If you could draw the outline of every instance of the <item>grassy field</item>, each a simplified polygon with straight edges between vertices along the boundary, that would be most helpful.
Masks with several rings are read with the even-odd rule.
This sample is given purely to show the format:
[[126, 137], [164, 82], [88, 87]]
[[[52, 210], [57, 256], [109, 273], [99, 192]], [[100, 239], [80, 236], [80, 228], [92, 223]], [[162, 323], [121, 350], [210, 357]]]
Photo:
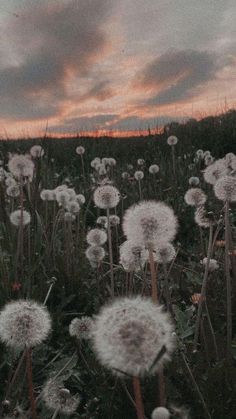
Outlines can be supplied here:
[[[0, 141], [0, 306], [2, 310], [0, 314], [0, 396], [1, 402], [0, 417], [41, 418], [121, 419], [205, 418], [220, 419], [236, 417], [236, 253], [235, 247], [236, 233], [236, 164], [236, 114], [233, 110], [216, 117], [208, 117], [198, 121], [192, 120], [184, 124], [173, 123], [165, 127], [161, 134], [132, 138], [80, 138], [60, 139], [44, 138]], [[120, 372], [110, 366], [118, 353], [109, 353], [111, 360], [103, 363], [97, 349], [100, 337], [94, 328], [98, 327], [101, 307], [114, 304], [117, 298], [132, 298], [140, 296], [154, 305], [162, 305], [163, 313], [169, 312], [169, 317], [175, 331], [173, 336], [175, 349], [170, 353], [170, 360], [162, 366], [163, 344], [154, 362], [158, 370], [153, 374], [147, 362], [146, 371], [131, 375], [127, 361]], [[144, 263], [130, 267], [128, 258], [135, 258], [131, 252], [121, 255], [120, 246], [129, 238], [121, 225], [127, 209], [140, 202], [160, 201], [172, 209], [178, 222], [177, 231], [169, 241], [165, 239], [164, 220], [153, 210], [159, 224], [152, 244], [134, 232], [138, 224], [130, 227], [133, 245], [142, 245], [147, 255]], [[12, 301], [22, 303], [33, 300], [50, 313], [51, 328], [45, 319], [45, 338], [36, 337], [35, 342], [31, 341], [30, 331], [44, 326], [44, 320], [34, 323], [29, 314], [16, 322], [12, 313], [8, 315], [6, 311]], [[109, 186], [119, 191], [118, 205], [102, 206], [94, 200], [94, 191]], [[149, 321], [142, 331], [133, 332], [130, 323], [124, 339], [125, 345], [129, 341], [134, 353], [148, 337]], [[88, 239], [88, 232], [96, 228], [105, 232], [105, 243]], [[158, 251], [170, 243], [174, 253], [168, 260], [157, 258]], [[171, 416], [152, 415], [153, 410], [161, 404], [167, 407]], [[167, 139], [174, 136], [178, 139], [176, 145], [169, 145]], [[115, 333], [108, 324], [104, 339]], [[212, 170], [210, 183], [207, 173], [218, 164], [217, 174]], [[230, 188], [216, 182], [226, 178]], [[31, 149], [36, 145], [42, 147], [39, 158], [35, 154], [38, 148]], [[150, 173], [152, 164], [158, 166], [157, 173]], [[91, 249], [90, 255], [87, 249], [92, 245], [101, 249]], [[18, 154], [23, 161], [14, 161]], [[171, 223], [166, 225], [166, 235]]]

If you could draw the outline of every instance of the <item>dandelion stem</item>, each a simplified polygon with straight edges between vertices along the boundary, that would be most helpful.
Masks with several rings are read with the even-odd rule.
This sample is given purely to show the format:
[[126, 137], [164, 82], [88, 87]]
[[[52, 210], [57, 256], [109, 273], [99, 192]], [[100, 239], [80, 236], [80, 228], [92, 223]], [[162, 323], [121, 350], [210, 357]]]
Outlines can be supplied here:
[[111, 232], [110, 219], [110, 215], [109, 208], [107, 208], [107, 230], [108, 238], [109, 256], [110, 267], [111, 283], [111, 294], [113, 299], [115, 294], [114, 289], [114, 279], [113, 260], [113, 256], [112, 245]]
[[32, 375], [32, 350], [31, 348], [27, 348], [26, 351], [26, 360], [27, 368], [28, 386], [29, 396], [31, 408], [32, 419], [37, 419], [36, 408], [36, 404], [34, 396], [33, 384]]
[[230, 252], [230, 235], [229, 212], [229, 202], [230, 201], [226, 200], [225, 209], [225, 272], [226, 276], [227, 308], [227, 341], [226, 354], [228, 362], [231, 358], [232, 354], [232, 302], [231, 298], [232, 288], [230, 272], [229, 256]]
[[145, 416], [143, 402], [142, 397], [141, 386], [139, 377], [133, 377], [133, 386], [135, 401], [137, 417], [139, 419], [145, 419]]
[[149, 261], [151, 274], [152, 294], [152, 299], [154, 303], [157, 303], [158, 301], [158, 296], [157, 281], [157, 277], [155, 269], [153, 253], [152, 249], [149, 249]]

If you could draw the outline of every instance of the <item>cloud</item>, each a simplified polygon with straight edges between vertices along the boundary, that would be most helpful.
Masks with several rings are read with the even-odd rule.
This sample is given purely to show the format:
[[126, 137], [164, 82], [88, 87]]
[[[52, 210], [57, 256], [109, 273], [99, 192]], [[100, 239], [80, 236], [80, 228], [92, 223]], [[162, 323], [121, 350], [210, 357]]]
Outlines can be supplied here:
[[[42, 2], [31, 4], [19, 18], [20, 19], [8, 22], [6, 37], [6, 45], [12, 46], [12, 54], [14, 63], [5, 67], [1, 66], [0, 77], [1, 117], [29, 118], [46, 117], [51, 114], [56, 114], [67, 94], [67, 82], [76, 77], [88, 77], [94, 65], [106, 52], [109, 46], [109, 40], [104, 28], [112, 7], [112, 1], [106, 0], [86, 0], [74, 1], [65, 2], [49, 2], [48, 5]], [[99, 100], [103, 100], [109, 93], [109, 88], [104, 84], [98, 83], [90, 93]], [[9, 37], [9, 41], [7, 45], [7, 37]]]
[[117, 119], [118, 115], [114, 114], [97, 114], [99, 115], [79, 117], [65, 119], [61, 124], [50, 126], [48, 132], [59, 133], [65, 132], [74, 133], [78, 131], [88, 131], [97, 130], [110, 129], [110, 124]]
[[172, 51], [162, 55], [147, 65], [135, 78], [133, 87], [141, 89], [152, 91], [152, 96], [145, 101], [145, 105], [164, 105], [183, 101], [193, 97], [198, 94], [199, 90], [208, 82], [216, 78], [218, 70], [229, 64], [229, 60], [218, 60], [216, 54], [211, 52], [203, 51], [185, 50], [187, 51]]

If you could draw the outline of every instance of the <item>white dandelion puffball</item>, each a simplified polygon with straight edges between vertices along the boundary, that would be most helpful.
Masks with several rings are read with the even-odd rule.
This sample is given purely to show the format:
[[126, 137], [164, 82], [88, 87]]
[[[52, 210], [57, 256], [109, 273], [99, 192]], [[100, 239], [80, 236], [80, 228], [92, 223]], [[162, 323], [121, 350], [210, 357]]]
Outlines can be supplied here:
[[165, 243], [167, 244], [157, 245], [157, 247], [155, 249], [156, 254], [155, 252], [154, 259], [160, 264], [166, 264], [170, 262], [175, 258], [176, 254], [176, 252], [174, 246], [170, 243]]
[[65, 206], [66, 210], [73, 214], [78, 214], [80, 210], [80, 206], [78, 202], [73, 200], [68, 202], [67, 202]]
[[184, 199], [187, 204], [188, 205], [196, 207], [203, 205], [204, 205], [207, 199], [206, 194], [199, 188], [190, 188], [185, 194]]
[[113, 208], [117, 206], [119, 202], [120, 198], [120, 194], [118, 190], [118, 189], [113, 186], [109, 185], [105, 185], [97, 188], [94, 193], [94, 199], [95, 205], [99, 208], [104, 209]]
[[168, 145], [173, 146], [177, 144], [178, 142], [178, 138], [176, 136], [172, 135], [168, 137], [167, 142]]
[[93, 263], [96, 264], [100, 263], [104, 258], [105, 256], [105, 250], [102, 248], [104, 247], [92, 245], [87, 248], [85, 254], [88, 260]]
[[211, 223], [211, 220], [207, 216], [206, 211], [204, 207], [205, 206], [200, 206], [196, 208], [195, 216], [194, 217], [196, 224], [200, 226], [201, 227], [205, 228], [209, 228]]
[[31, 156], [34, 158], [39, 158], [43, 156], [44, 154], [44, 149], [39, 145], [35, 145], [31, 147], [30, 152]]
[[151, 419], [169, 419], [171, 415], [168, 409], [164, 407], [158, 407], [154, 409], [151, 416]]
[[[114, 227], [120, 224], [120, 217], [114, 214], [112, 215], [110, 215], [109, 218], [110, 223], [111, 227]], [[106, 224], [107, 226], [107, 221]]]
[[[139, 296], [134, 298], [123, 298], [115, 300], [109, 305], [104, 306], [95, 318], [92, 334], [94, 345], [94, 349], [101, 364], [110, 369], [117, 375], [123, 375], [122, 372], [126, 373], [132, 376], [141, 376], [147, 373], [151, 374], [157, 371], [164, 362], [170, 359], [170, 354], [173, 352], [175, 345], [173, 334], [173, 327], [169, 315], [163, 312], [161, 307], [148, 299]], [[155, 363], [158, 355], [162, 351], [164, 351], [159, 361]]]
[[195, 176], [191, 177], [190, 177], [188, 182], [190, 186], [194, 187], [199, 185], [200, 181], [201, 180], [197, 177], [193, 177]]
[[198, 149], [196, 152], [196, 155], [198, 159], [203, 159], [204, 157], [204, 151], [202, 149]]
[[10, 185], [12, 186], [8, 186], [6, 190], [6, 194], [11, 197], [18, 197], [20, 194], [20, 189], [18, 185]]
[[76, 197], [77, 202], [78, 200], [79, 205], [83, 205], [84, 204], [86, 200], [85, 201], [85, 196], [82, 194], [77, 194]]
[[[212, 272], [218, 269], [219, 269], [219, 265], [217, 260], [213, 259], [210, 259], [209, 262], [209, 271]], [[207, 264], [207, 257], [205, 257], [202, 261], [203, 266], [205, 267]]]
[[124, 214], [123, 223], [123, 230], [128, 240], [135, 241], [139, 243], [143, 243], [146, 247], [151, 248], [153, 244], [161, 240], [165, 240], [165, 242], [173, 240], [176, 234], [177, 228], [177, 220], [172, 209], [164, 203], [150, 200], [151, 201], [141, 201], [140, 203], [132, 205]]
[[112, 167], [116, 166], [116, 160], [113, 158], [108, 158], [108, 160], [107, 164]]
[[219, 200], [225, 201], [227, 200], [230, 202], [235, 202], [236, 200], [236, 178], [232, 176], [223, 176], [215, 183], [214, 188], [214, 192], [216, 196]]
[[8, 165], [8, 167], [13, 176], [18, 179], [21, 177], [27, 177], [31, 180], [32, 180], [34, 168], [34, 164], [30, 158], [25, 155], [15, 155], [9, 160]]
[[100, 158], [98, 157], [97, 157], [93, 159], [90, 164], [92, 168], [94, 168], [96, 171], [96, 167], [97, 165], [102, 163]]
[[78, 146], [76, 149], [76, 153], [79, 155], [83, 155], [85, 152], [85, 148], [82, 146]]
[[220, 177], [226, 176], [228, 173], [229, 169], [228, 169], [226, 161], [223, 159], [218, 159], [213, 163], [208, 166], [204, 171], [204, 178], [207, 183], [214, 185]]
[[47, 189], [44, 189], [40, 192], [40, 196], [43, 201], [53, 201], [55, 198], [55, 194], [54, 190]]
[[106, 175], [107, 171], [105, 165], [101, 163], [102, 164], [97, 164], [96, 166], [96, 170], [99, 174], [101, 176]]
[[65, 190], [57, 191], [56, 192], [56, 199], [58, 203], [59, 204], [63, 206], [64, 208], [70, 200], [70, 195], [71, 194], [67, 193], [67, 189], [63, 189]]
[[24, 226], [29, 224], [31, 220], [31, 216], [29, 212], [25, 210], [21, 211], [21, 209], [13, 211], [10, 215], [10, 222], [17, 227], [18, 227], [21, 225], [21, 221], [23, 226]]
[[12, 177], [8, 175], [7, 176], [5, 180], [5, 183], [7, 187], [12, 186], [16, 186], [17, 184], [16, 180]]
[[140, 157], [137, 161], [137, 163], [140, 167], [141, 166], [145, 165], [145, 160], [141, 158]]
[[150, 166], [149, 169], [149, 173], [151, 174], [155, 174], [159, 172], [159, 166], [156, 164], [154, 164]]
[[148, 252], [142, 244], [138, 245], [139, 244], [132, 242], [134, 241], [126, 240], [120, 247], [120, 263], [126, 271], [131, 272], [135, 271], [136, 272], [141, 270], [145, 264], [148, 258]]
[[143, 171], [139, 170], [141, 171], [136, 171], [134, 174], [135, 179], [138, 180], [138, 181], [143, 179], [144, 178], [144, 174]]
[[92, 318], [87, 316], [84, 316], [80, 318], [74, 318], [71, 322], [69, 326], [69, 333], [71, 336], [75, 336], [75, 337], [80, 340], [82, 339], [86, 339], [84, 340], [90, 339], [90, 335], [93, 322], [93, 320]]
[[68, 189], [68, 186], [65, 184], [64, 184], [57, 186], [54, 190], [55, 194], [58, 192], [64, 191]]
[[72, 396], [70, 392], [67, 388], [66, 389], [62, 380], [58, 378], [50, 378], [43, 386], [42, 394], [42, 398], [46, 405], [48, 409], [54, 411], [56, 410], [62, 414], [69, 415], [73, 414], [76, 410], [81, 400], [78, 394]]
[[211, 165], [214, 161], [214, 158], [211, 156], [206, 156], [204, 159], [205, 165], [207, 166]]
[[20, 300], [7, 303], [0, 313], [0, 337], [3, 342], [12, 347], [19, 349], [24, 349], [24, 347], [33, 347], [39, 344], [46, 339], [51, 329], [51, 319], [47, 308], [41, 304], [30, 300]]
[[107, 224], [107, 217], [105, 216], [99, 216], [96, 221], [96, 223], [100, 225], [105, 227]]
[[204, 151], [204, 158], [207, 157], [211, 156], [211, 152], [209, 150], [205, 150], [207, 151]]
[[88, 232], [86, 238], [87, 242], [89, 245], [93, 245], [100, 246], [106, 243], [107, 239], [107, 233], [103, 230], [96, 228], [97, 229], [93, 229]]
[[129, 174], [128, 172], [122, 172], [121, 176], [123, 180], [124, 180], [128, 179], [130, 175]]

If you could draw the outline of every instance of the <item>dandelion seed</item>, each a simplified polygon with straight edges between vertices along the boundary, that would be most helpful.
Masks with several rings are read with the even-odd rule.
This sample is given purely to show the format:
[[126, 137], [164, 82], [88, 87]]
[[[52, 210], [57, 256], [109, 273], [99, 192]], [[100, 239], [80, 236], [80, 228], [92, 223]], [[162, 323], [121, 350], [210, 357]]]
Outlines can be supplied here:
[[85, 196], [83, 194], [79, 194], [77, 195], [76, 196], [76, 200], [78, 201], [79, 205], [83, 205], [86, 201]]
[[199, 188], [190, 188], [185, 194], [184, 199], [187, 204], [188, 205], [192, 206], [197, 207], [204, 205], [207, 199], [207, 198], [204, 192]]
[[21, 211], [22, 210], [14, 210], [10, 215], [10, 222], [17, 227], [18, 227], [22, 224], [24, 226], [29, 224], [31, 220], [31, 216], [29, 212], [25, 210]]
[[[101, 364], [110, 369], [116, 375], [123, 375], [122, 372], [136, 377], [155, 372], [167, 361], [170, 360], [170, 354], [173, 352], [175, 345], [173, 334], [173, 327], [168, 314], [163, 312], [160, 306], [147, 299], [139, 297], [133, 298], [124, 298], [116, 300], [111, 304], [103, 307], [98, 315], [95, 319], [92, 334], [95, 351]], [[165, 347], [165, 352], [159, 361], [155, 363], [158, 353]]]
[[88, 247], [85, 253], [86, 256], [88, 260], [94, 264], [98, 264], [104, 259], [105, 255], [105, 250], [102, 248], [104, 247], [98, 246], [93, 245], [89, 247]]
[[100, 225], [105, 226], [107, 225], [107, 217], [105, 216], [99, 216], [97, 219], [96, 223]]
[[203, 159], [204, 157], [204, 151], [202, 149], [198, 149], [196, 152], [196, 155], [198, 159]]
[[[111, 227], [114, 227], [120, 224], [120, 217], [114, 214], [109, 216], [110, 224]], [[106, 227], [107, 225], [107, 220], [106, 222]]]
[[94, 199], [95, 205], [99, 208], [105, 209], [109, 208], [113, 208], [117, 206], [119, 202], [120, 198], [120, 194], [118, 190], [118, 189], [113, 186], [109, 185], [105, 185], [97, 188], [94, 193]]
[[175, 249], [171, 243], [168, 243], [160, 245], [159, 243], [155, 249], [155, 253], [156, 251], [154, 258], [159, 264], [166, 264], [170, 262], [175, 258], [176, 254], [176, 253]]
[[11, 197], [16, 197], [20, 195], [20, 189], [18, 185], [10, 185], [12, 186], [8, 186], [8, 188], [6, 190], [6, 194]]
[[51, 329], [51, 319], [48, 311], [45, 306], [30, 300], [17, 300], [19, 301], [7, 303], [0, 313], [0, 337], [3, 342], [12, 347], [18, 349], [24, 349], [24, 347], [33, 347], [39, 344], [46, 339]]
[[71, 322], [69, 326], [69, 332], [71, 336], [75, 336], [75, 337], [80, 340], [82, 339], [86, 339], [84, 340], [90, 339], [90, 335], [93, 322], [93, 320], [92, 318], [87, 316], [84, 316], [80, 318], [74, 318]]
[[55, 411], [56, 410], [62, 414], [69, 415], [73, 414], [76, 410], [79, 404], [81, 399], [80, 399], [79, 395], [71, 395], [70, 391], [65, 387], [63, 381], [58, 378], [56, 379], [50, 378], [44, 385], [42, 392], [42, 398], [46, 405], [48, 409]]
[[135, 271], [140, 271], [145, 264], [148, 258], [148, 252], [142, 244], [139, 245], [129, 240], [126, 240], [120, 247], [120, 263], [126, 271], [131, 272]]
[[121, 176], [123, 180], [124, 179], [125, 180], [129, 178], [129, 173], [127, 172], [122, 172]]
[[43, 189], [40, 194], [41, 199], [45, 201], [53, 201], [55, 198], [55, 194], [54, 190], [44, 189]]
[[137, 164], [140, 166], [146, 165], [145, 164], [145, 160], [140, 158], [137, 160]]
[[76, 201], [70, 201], [66, 203], [65, 207], [70, 213], [74, 214], [78, 214], [80, 210], [80, 206], [78, 202]]
[[14, 186], [18, 185], [17, 184], [14, 178], [8, 175], [5, 180], [5, 183], [7, 187]]

